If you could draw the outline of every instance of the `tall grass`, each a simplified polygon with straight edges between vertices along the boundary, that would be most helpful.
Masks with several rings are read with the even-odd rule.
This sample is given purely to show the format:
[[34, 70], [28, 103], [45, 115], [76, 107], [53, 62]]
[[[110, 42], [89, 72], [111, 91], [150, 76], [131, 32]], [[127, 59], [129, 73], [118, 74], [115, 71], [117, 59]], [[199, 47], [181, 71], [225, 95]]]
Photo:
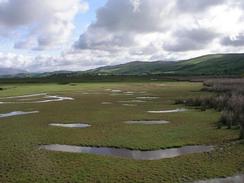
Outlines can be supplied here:
[[227, 128], [231, 128], [234, 126], [240, 126], [240, 138], [244, 140], [244, 79], [213, 79], [204, 81], [205, 88], [204, 86], [203, 90], [205, 91], [214, 92], [218, 93], [214, 96], [208, 97], [193, 98], [181, 100], [177, 100], [176, 103], [182, 103], [191, 106], [199, 106], [203, 110], [209, 108], [213, 108], [221, 112], [221, 116], [219, 120], [218, 126], [220, 129], [223, 125], [229, 127]]

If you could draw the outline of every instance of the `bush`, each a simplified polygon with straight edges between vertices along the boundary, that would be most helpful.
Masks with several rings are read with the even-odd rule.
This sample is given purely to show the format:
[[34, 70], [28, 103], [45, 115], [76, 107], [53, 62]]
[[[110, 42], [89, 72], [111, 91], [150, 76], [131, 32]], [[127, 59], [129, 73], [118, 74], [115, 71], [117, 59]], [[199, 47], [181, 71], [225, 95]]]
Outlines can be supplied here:
[[210, 80], [203, 82], [206, 87], [202, 90], [210, 92], [217, 92], [219, 95], [212, 97], [204, 97], [185, 99], [184, 100], [180, 99], [175, 102], [177, 104], [184, 104], [190, 106], [200, 106], [204, 110], [208, 108], [213, 108], [221, 112], [221, 116], [218, 123], [218, 127], [227, 126], [228, 128], [232, 128], [232, 126], [240, 126], [240, 138], [244, 139], [244, 79], [216, 79], [214, 80]]

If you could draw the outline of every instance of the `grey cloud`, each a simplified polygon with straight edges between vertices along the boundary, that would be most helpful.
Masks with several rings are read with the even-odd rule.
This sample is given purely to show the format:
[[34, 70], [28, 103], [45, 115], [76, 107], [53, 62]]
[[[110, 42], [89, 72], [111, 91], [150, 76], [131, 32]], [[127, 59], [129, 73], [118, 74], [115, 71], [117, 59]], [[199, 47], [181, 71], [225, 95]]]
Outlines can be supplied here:
[[75, 47], [79, 49], [89, 49], [108, 50], [114, 50], [117, 48], [124, 47], [128, 47], [134, 44], [134, 39], [132, 34], [128, 33], [129, 34], [118, 33], [116, 34], [110, 33], [100, 29], [96, 29], [95, 31], [89, 31], [81, 35], [79, 39], [80, 40], [75, 43]]
[[177, 0], [176, 4], [178, 9], [183, 12], [200, 12], [207, 9], [207, 8], [221, 4], [222, 4], [227, 1], [225, 0]]
[[163, 46], [164, 49], [168, 51], [180, 52], [184, 51], [197, 50], [201, 49], [207, 46], [217, 35], [217, 33], [207, 29], [203, 29], [197, 28], [199, 29], [184, 30], [180, 30], [175, 32], [173, 35], [175, 38], [176, 39], [171, 42], [165, 43]]
[[[142, 35], [154, 33], [165, 33], [170, 32], [178, 25], [182, 27], [180, 20], [184, 21], [184, 18], [180, 17], [184, 11], [190, 13], [201, 12], [210, 7], [220, 5], [227, 0], [174, 0], [176, 1], [168, 0], [154, 0], [153, 2], [150, 0], [108, 0], [107, 4], [97, 11], [97, 20], [89, 26], [86, 32], [81, 35], [79, 39], [75, 44], [75, 48], [80, 49], [100, 49], [109, 50], [115, 47], [130, 47], [137, 46], [134, 38], [138, 35]], [[178, 31], [172, 34], [176, 39], [175, 43], [173, 41], [164, 44], [165, 51], [180, 51], [197, 50], [202, 48], [216, 37], [216, 34], [210, 30], [202, 28], [203, 29], [195, 29]], [[136, 12], [135, 9], [135, 3], [136, 5]]]
[[107, 4], [102, 8], [97, 11], [97, 21], [91, 25], [91, 28], [103, 28], [110, 31], [125, 31], [146, 32], [157, 31], [162, 29], [160, 21], [160, 14], [162, 10], [167, 3], [167, 1], [163, 0], [156, 0], [152, 3], [151, 1], [145, 0], [140, 0], [140, 4], [137, 11], [134, 11], [134, 7], [130, 0], [108, 0]]
[[[106, 5], [98, 10], [97, 14], [97, 18], [80, 37], [75, 44], [75, 49], [71, 49], [72, 53], [67, 53], [56, 56], [48, 56], [49, 52], [39, 52], [44, 55], [39, 57], [30, 55], [10, 54], [0, 54], [0, 65], [10, 67], [16, 67], [28, 69], [35, 71], [60, 70], [80, 70], [97, 67], [103, 65], [112, 65], [132, 60], [174, 60], [196, 56], [202, 54], [218, 52], [229, 52], [242, 51], [239, 47], [244, 45], [244, 36], [239, 36], [234, 39], [225, 36], [220, 42], [216, 41], [220, 39], [222, 35], [230, 36], [233, 32], [243, 32], [243, 17], [238, 20], [234, 18], [243, 12], [238, 12], [244, 4], [241, 0], [199, 0], [107, 0]], [[15, 47], [27, 49], [46, 49], [53, 45], [61, 45], [69, 43], [67, 39], [74, 28], [73, 19], [76, 13], [76, 7], [81, 0], [8, 0], [6, 4], [2, 4], [3, 0], [0, 0], [0, 35], [3, 36], [2, 29], [6, 27], [10, 30], [9, 37], [17, 34], [13, 30], [20, 31], [15, 27], [23, 26], [28, 35], [21, 36], [18, 40], [13, 36], [13, 41], [16, 41]], [[220, 5], [218, 11], [206, 11], [210, 8]], [[73, 2], [72, 7], [66, 11], [67, 7], [66, 3]], [[37, 8], [34, 4], [40, 3], [44, 3]], [[54, 51], [60, 52], [59, 48]], [[23, 5], [19, 2], [25, 2]], [[26, 11], [30, 9], [33, 11]]]
[[32, 1], [28, 0], [10, 0], [0, 4], [0, 23], [6, 26], [17, 26], [31, 23], [35, 20], [40, 19], [45, 16], [47, 16], [51, 12], [45, 11], [49, 9], [46, 9], [41, 1], [33, 0]]
[[233, 39], [230, 37], [225, 37], [221, 40], [221, 44], [227, 46], [233, 46], [235, 47], [244, 46], [244, 34], [240, 35], [239, 35]]
[[0, 1], [0, 26], [3, 31], [10, 32], [18, 31], [20, 27], [25, 29], [24, 35], [21, 34], [24, 32], [19, 32], [18, 37], [15, 41], [15, 48], [22, 49], [41, 49], [52, 48], [60, 46], [68, 41], [73, 30], [74, 29], [73, 20], [76, 14], [80, 11], [85, 11], [88, 7], [87, 1], [79, 0], [8, 0], [6, 1]]
[[[167, 19], [170, 17], [162, 16], [160, 15], [163, 13], [167, 14], [166, 9], [170, 0], [154, 0], [153, 3], [148, 0], [144, 0], [136, 1], [137, 5], [136, 10], [131, 0], [108, 0], [107, 4], [101, 8], [97, 12], [97, 20], [89, 26], [86, 32], [81, 35], [79, 39], [75, 44], [75, 48], [80, 49], [110, 49], [114, 47], [126, 47], [133, 46], [134, 42], [134, 37], [138, 34], [143, 34], [155, 32], [159, 32], [163, 31], [166, 26]], [[166, 21], [163, 23], [161, 22]]]

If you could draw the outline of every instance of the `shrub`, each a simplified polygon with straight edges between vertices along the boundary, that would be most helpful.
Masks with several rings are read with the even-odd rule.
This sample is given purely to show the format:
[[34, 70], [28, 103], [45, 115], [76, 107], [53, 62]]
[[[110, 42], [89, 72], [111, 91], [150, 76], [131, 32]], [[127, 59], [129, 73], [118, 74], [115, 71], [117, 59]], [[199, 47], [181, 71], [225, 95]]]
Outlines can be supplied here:
[[244, 79], [214, 79], [205, 81], [204, 82], [205, 87], [202, 89], [205, 91], [218, 93], [218, 95], [213, 97], [202, 97], [179, 100], [176, 101], [176, 104], [184, 104], [190, 106], [200, 106], [204, 110], [208, 108], [213, 108], [221, 112], [221, 116], [218, 123], [218, 128], [224, 125], [228, 127], [228, 128], [232, 128], [232, 126], [240, 126], [240, 138], [244, 139]]

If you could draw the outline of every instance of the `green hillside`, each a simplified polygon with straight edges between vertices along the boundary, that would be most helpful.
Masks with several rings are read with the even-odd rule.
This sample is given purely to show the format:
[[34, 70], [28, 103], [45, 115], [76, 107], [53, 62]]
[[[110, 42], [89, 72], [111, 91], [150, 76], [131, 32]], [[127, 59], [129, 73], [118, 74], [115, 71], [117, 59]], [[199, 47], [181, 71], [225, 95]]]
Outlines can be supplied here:
[[165, 62], [161, 61], [151, 62], [143, 62], [137, 61], [135, 62], [130, 62], [130, 63], [113, 66], [109, 66], [96, 69], [87, 71], [87, 73], [100, 74], [111, 75], [109, 74], [116, 75], [142, 75], [159, 74], [163, 72], [166, 72], [174, 68], [175, 64], [174, 62]]
[[96, 69], [85, 71], [72, 72], [68, 71], [61, 71], [41, 73], [27, 73], [12, 75], [0, 75], [0, 78], [27, 78], [32, 79], [34, 78], [59, 79], [61, 80], [65, 78], [86, 78], [89, 80], [90, 77], [98, 76], [100, 75], [107, 76], [111, 75], [118, 76], [124, 75], [133, 76], [143, 76], [160, 74], [165, 75], [219, 75], [244, 75], [244, 54], [216, 54], [214, 55], [207, 55], [187, 60], [175, 61], [163, 61], [147, 62], [137, 61], [119, 65], [101, 67]]
[[172, 62], [157, 61], [155, 62], [132, 62], [125, 64], [114, 66], [109, 66], [87, 71], [85, 72], [87, 73], [105, 75], [139, 75], [162, 74], [172, 74], [195, 75], [240, 75], [244, 74], [244, 54], [217, 54], [215, 55], [208, 55], [187, 60]]
[[205, 75], [237, 75], [244, 74], [244, 54], [218, 54], [216, 55], [209, 55], [191, 59], [189, 60], [178, 62], [176, 67], [175, 70], [176, 73], [188, 74]]

